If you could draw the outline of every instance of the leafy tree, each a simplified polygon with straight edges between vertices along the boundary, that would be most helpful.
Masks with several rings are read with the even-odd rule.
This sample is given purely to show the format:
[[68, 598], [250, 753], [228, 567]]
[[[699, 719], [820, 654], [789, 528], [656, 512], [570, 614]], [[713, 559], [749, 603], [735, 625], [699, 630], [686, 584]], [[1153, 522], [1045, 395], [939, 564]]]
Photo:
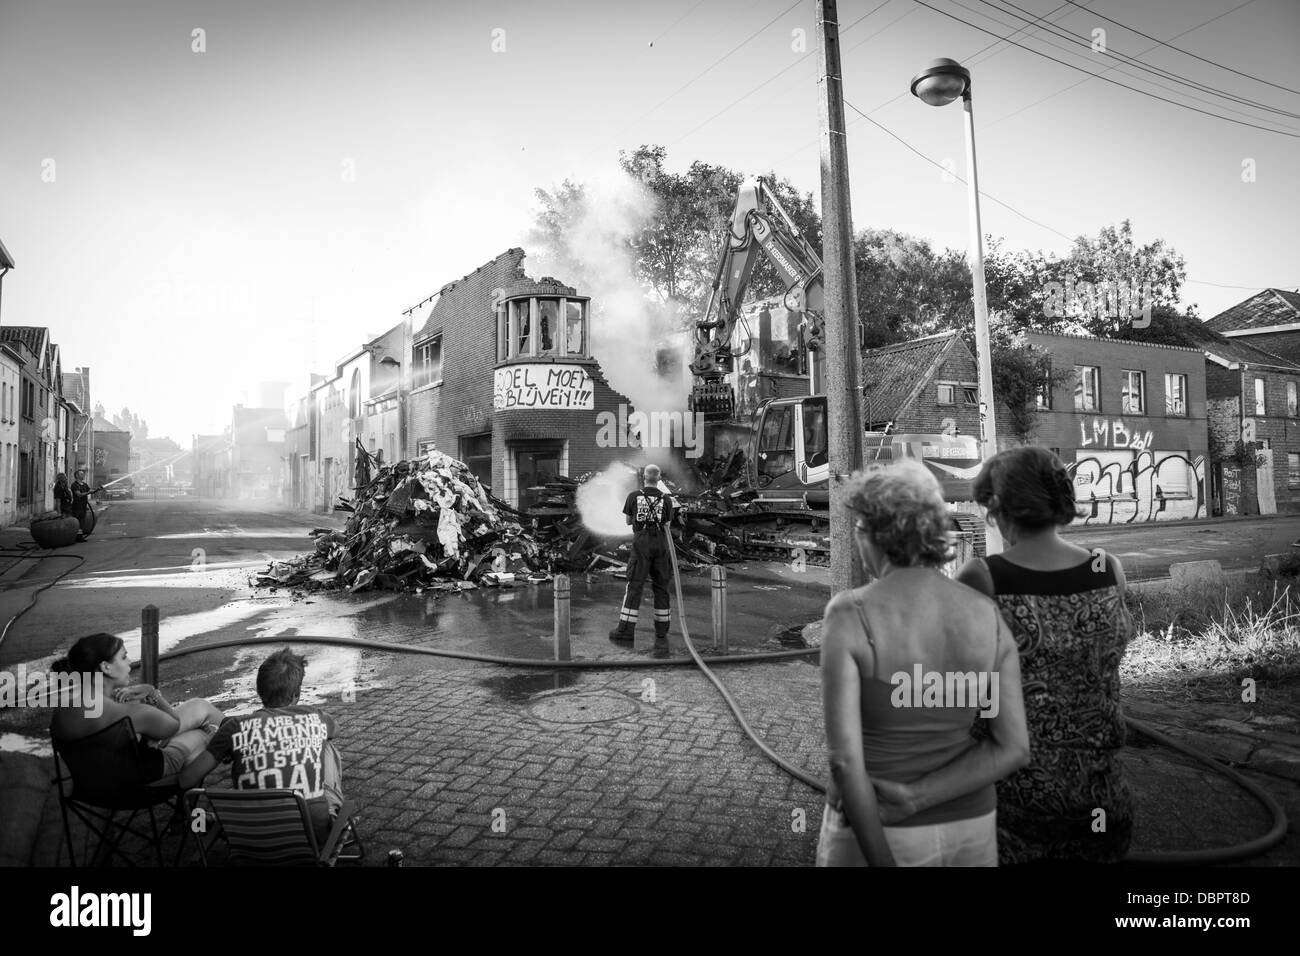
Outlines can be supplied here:
[[[666, 170], [667, 151], [663, 146], [643, 145], [630, 153], [620, 152], [620, 168], [644, 187], [654, 202], [654, 212], [627, 235], [626, 240], [636, 279], [647, 293], [665, 305], [673, 305], [687, 322], [699, 318], [707, 306], [739, 186], [749, 177], [740, 171], [696, 161], [682, 174]], [[568, 180], [551, 190], [535, 189], [539, 207], [526, 240], [531, 245], [545, 248], [562, 263], [575, 257], [569, 238], [586, 211], [588, 191], [586, 185]], [[765, 179], [810, 244], [820, 251], [820, 218], [810, 193], [800, 193], [791, 183], [769, 174]], [[784, 284], [764, 256], [760, 258], [751, 279], [749, 297], [756, 299], [783, 293]], [[582, 271], [574, 261], [574, 275]]]
[[854, 239], [854, 261], [859, 315], [863, 328], [863, 342], [869, 347], [876, 347], [970, 325], [973, 320], [970, 271], [962, 255], [951, 250], [936, 253], [927, 241], [888, 229], [865, 229]]

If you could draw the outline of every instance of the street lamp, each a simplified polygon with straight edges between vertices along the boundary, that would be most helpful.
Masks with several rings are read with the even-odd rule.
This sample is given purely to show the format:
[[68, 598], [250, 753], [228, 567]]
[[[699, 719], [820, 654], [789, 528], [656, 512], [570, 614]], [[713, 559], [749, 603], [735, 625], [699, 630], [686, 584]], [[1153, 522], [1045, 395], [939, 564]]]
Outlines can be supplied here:
[[[995, 409], [992, 380], [988, 317], [983, 256], [970, 75], [969, 71], [952, 59], [941, 58], [933, 61], [911, 81], [910, 92], [927, 105], [944, 106], [961, 97], [965, 116], [965, 133], [969, 174], [968, 182], [971, 240], [970, 244], [980, 416], [981, 457], [986, 463], [997, 451]], [[986, 553], [993, 554], [1002, 551], [1001, 536], [997, 528], [989, 526], [986, 537]]]

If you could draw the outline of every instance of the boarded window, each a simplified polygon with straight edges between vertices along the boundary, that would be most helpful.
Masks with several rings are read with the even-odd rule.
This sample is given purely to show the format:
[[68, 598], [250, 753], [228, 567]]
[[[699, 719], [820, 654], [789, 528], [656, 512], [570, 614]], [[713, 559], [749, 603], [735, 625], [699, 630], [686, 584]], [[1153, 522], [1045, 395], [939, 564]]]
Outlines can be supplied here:
[[1154, 451], [1154, 461], [1159, 464], [1155, 467], [1152, 489], [1152, 495], [1158, 494], [1168, 497], [1185, 497], [1191, 494], [1192, 479], [1189, 454], [1185, 451]]
[[1081, 449], [1076, 452], [1076, 466], [1074, 479], [1076, 500], [1107, 499], [1122, 497], [1133, 497], [1135, 493], [1132, 469], [1136, 452], [1129, 450], [1103, 450]]

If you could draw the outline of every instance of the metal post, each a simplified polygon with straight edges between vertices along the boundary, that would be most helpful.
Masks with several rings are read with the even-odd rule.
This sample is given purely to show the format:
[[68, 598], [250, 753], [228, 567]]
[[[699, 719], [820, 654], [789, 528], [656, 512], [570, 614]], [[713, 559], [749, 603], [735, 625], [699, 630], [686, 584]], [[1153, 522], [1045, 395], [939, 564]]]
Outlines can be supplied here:
[[554, 639], [555, 661], [567, 661], [571, 659], [570, 635], [570, 580], [567, 575], [559, 574], [554, 578]]
[[[978, 186], [971, 91], [969, 83], [962, 98], [969, 174], [968, 182], [971, 237], [971, 264], [980, 410], [981, 459], [987, 463], [997, 452], [996, 423], [996, 409], [992, 383], [990, 343]], [[985, 554], [995, 554], [1003, 551], [1003, 541], [999, 529], [994, 525], [989, 525], [985, 537]]]
[[844, 504], [844, 479], [862, 467], [863, 437], [858, 324], [842, 81], [842, 73], [836, 0], [819, 0], [819, 81], [824, 87], [819, 97], [825, 310], [825, 374], [828, 408], [828, 444], [830, 475], [831, 588], [833, 593], [863, 584], [865, 578]]
[[142, 682], [157, 687], [158, 677], [159, 631], [159, 612], [157, 606], [149, 605], [142, 610], [141, 645], [141, 658]]
[[711, 568], [712, 617], [713, 633], [713, 644], [714, 650], [726, 653], [728, 649], [727, 616], [726, 600], [727, 576], [725, 567], [716, 565]]

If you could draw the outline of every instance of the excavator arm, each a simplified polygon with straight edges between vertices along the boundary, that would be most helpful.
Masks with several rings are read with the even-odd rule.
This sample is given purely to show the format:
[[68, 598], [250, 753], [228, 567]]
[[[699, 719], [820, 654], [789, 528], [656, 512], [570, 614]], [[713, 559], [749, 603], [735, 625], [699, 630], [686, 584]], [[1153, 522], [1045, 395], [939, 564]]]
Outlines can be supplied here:
[[800, 234], [795, 223], [762, 178], [747, 181], [740, 187], [709, 302], [703, 320], [696, 324], [695, 357], [690, 367], [695, 379], [691, 407], [711, 418], [729, 418], [734, 401], [724, 377], [734, 370], [732, 338], [758, 256], [765, 254], [785, 283], [785, 304], [788, 309], [806, 313], [804, 348], [818, 350], [824, 341], [822, 263], [810, 245]]

